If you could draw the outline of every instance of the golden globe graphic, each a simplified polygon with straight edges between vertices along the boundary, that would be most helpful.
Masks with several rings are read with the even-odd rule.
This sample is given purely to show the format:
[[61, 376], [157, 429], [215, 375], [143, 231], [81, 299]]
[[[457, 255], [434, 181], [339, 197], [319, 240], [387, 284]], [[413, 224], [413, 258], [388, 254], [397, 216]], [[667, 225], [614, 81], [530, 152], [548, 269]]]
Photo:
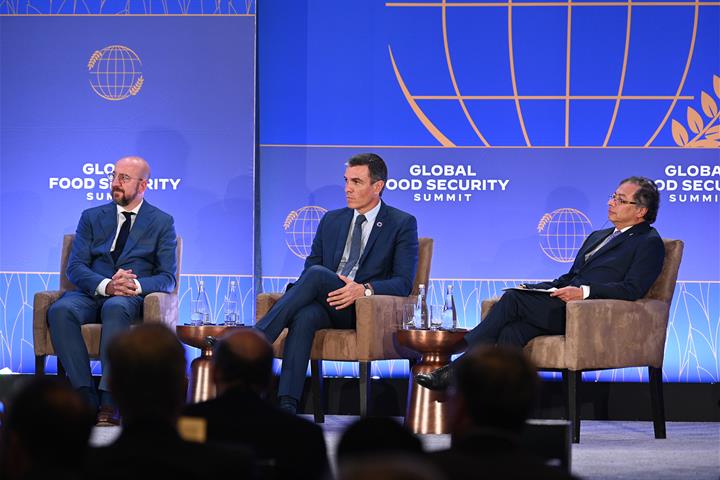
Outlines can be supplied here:
[[553, 260], [562, 263], [572, 263], [585, 238], [592, 232], [592, 225], [588, 217], [581, 211], [571, 208], [560, 208], [542, 216], [537, 228], [540, 238], [540, 246], [544, 254]]
[[305, 259], [310, 253], [314, 236], [320, 221], [327, 209], [317, 206], [305, 206], [296, 211], [294, 210], [289, 213], [286, 218], [283, 227], [285, 231], [285, 238], [286, 244], [292, 253], [301, 259]]
[[127, 47], [119, 45], [112, 45], [92, 53], [88, 63], [89, 79], [91, 86], [95, 93], [106, 100], [119, 101], [135, 95], [139, 92], [144, 82], [142, 74], [142, 63], [139, 57], [134, 51]]

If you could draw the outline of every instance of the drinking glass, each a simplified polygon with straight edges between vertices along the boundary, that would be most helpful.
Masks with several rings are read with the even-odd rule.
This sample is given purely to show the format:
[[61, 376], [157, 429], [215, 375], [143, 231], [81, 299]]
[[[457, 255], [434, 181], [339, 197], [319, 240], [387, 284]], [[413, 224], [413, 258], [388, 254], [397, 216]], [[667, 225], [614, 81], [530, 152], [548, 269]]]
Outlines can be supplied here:
[[412, 303], [402, 305], [402, 329], [413, 329], [417, 328], [417, 324], [415, 323], [416, 315], [416, 304]]
[[428, 313], [430, 317], [430, 330], [438, 330], [442, 326], [443, 322], [443, 306], [439, 305], [428, 305]]

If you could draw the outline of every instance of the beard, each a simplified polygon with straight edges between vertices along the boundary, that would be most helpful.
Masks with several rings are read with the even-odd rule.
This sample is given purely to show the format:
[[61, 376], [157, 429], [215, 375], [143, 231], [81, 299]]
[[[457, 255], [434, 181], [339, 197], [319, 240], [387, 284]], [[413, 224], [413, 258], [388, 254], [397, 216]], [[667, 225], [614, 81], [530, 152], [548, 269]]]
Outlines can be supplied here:
[[128, 195], [125, 191], [119, 188], [113, 188], [112, 192], [113, 200], [116, 204], [122, 206], [126, 206], [136, 198], [138, 193], [137, 191], [132, 195]]

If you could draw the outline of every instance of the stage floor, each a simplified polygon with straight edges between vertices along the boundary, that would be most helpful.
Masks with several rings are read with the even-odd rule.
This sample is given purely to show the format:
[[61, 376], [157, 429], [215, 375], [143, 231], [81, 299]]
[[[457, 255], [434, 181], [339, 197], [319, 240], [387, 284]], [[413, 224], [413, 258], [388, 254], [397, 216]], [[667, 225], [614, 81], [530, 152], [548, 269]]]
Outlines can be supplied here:
[[[580, 477], [594, 480], [615, 479], [669, 479], [718, 480], [720, 473], [720, 423], [667, 422], [667, 440], [654, 440], [651, 422], [612, 421], [582, 421], [581, 443], [572, 446], [572, 473]], [[345, 428], [358, 418], [354, 416], [331, 416], [325, 416], [326, 422], [323, 426], [331, 462], [334, 464], [336, 446]], [[121, 432], [119, 427], [94, 428], [91, 440], [92, 445], [103, 445], [111, 442]], [[427, 451], [447, 448], [450, 443], [450, 435], [420, 435]]]

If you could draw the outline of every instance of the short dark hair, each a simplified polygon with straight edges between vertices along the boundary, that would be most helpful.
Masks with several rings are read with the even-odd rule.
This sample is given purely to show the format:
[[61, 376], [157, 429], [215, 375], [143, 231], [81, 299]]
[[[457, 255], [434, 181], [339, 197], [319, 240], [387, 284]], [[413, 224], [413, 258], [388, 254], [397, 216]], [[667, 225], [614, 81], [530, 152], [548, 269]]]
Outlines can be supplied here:
[[639, 186], [639, 187], [634, 196], [633, 201], [637, 202], [638, 206], [647, 208], [647, 212], [644, 216], [644, 220], [650, 224], [655, 222], [659, 208], [659, 203], [660, 201], [658, 189], [654, 181], [645, 177], [636, 176], [632, 176], [621, 181], [620, 185], [627, 183], [631, 183]]
[[42, 465], [49, 471], [54, 468], [61, 468], [79, 471], [82, 466], [87, 448], [90, 435], [95, 422], [95, 414], [81, 397], [67, 382], [51, 377], [34, 377], [22, 386], [8, 404], [8, 412], [3, 434], [5, 438], [3, 456], [8, 455], [7, 434], [14, 433], [19, 440], [19, 447], [23, 449], [32, 463], [31, 468], [37, 468]]
[[369, 170], [370, 177], [373, 183], [382, 180], [383, 182], [387, 182], [387, 175], [388, 177], [387, 167], [383, 159], [379, 155], [372, 153], [363, 153], [355, 155], [348, 160], [346, 164], [349, 167], [367, 165]]
[[521, 431], [530, 413], [534, 407], [539, 384], [536, 369], [519, 348], [500, 346], [482, 346], [474, 349], [464, 355], [458, 362], [454, 378], [456, 394], [464, 398], [469, 417], [476, 426], [489, 427], [517, 432]]
[[186, 365], [184, 349], [174, 333], [164, 325], [144, 323], [118, 335], [111, 343], [108, 349], [111, 390], [123, 417], [133, 420], [151, 418], [172, 419], [177, 416], [184, 401]]
[[337, 457], [339, 461], [344, 461], [350, 458], [394, 454], [422, 454], [423, 450], [422, 444], [419, 438], [403, 425], [391, 418], [383, 417], [366, 417], [358, 420], [345, 430], [337, 446]]
[[[264, 389], [269, 386], [272, 376], [273, 354], [272, 347], [262, 335], [255, 330], [248, 329], [233, 333], [219, 340], [214, 347], [213, 361], [215, 369], [225, 383], [238, 383], [247, 387]], [[249, 337], [253, 335], [259, 338]]]

